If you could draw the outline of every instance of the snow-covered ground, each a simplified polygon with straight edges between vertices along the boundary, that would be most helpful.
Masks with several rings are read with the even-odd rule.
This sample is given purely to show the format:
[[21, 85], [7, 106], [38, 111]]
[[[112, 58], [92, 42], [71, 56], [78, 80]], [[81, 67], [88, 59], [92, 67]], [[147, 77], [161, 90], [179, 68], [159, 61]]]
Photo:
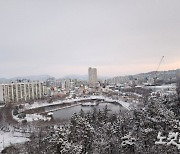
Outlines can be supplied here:
[[25, 104], [25, 108], [24, 108], [25, 110], [30, 109], [34, 109], [40, 107], [48, 106], [53, 105], [65, 103], [71, 103], [80, 101], [84, 100], [95, 99], [102, 99], [108, 102], [113, 102], [115, 101], [120, 104], [124, 107], [128, 109], [129, 109], [130, 104], [128, 102], [120, 101], [122, 100], [117, 100], [107, 97], [100, 95], [98, 96], [91, 96], [86, 98], [82, 98], [70, 99], [62, 101], [56, 101], [51, 103], [45, 102], [35, 102], [32, 104], [31, 105], [27, 103]]
[[87, 102], [82, 104], [84, 105], [82, 106], [95, 106], [99, 104], [96, 102]]
[[22, 122], [23, 120], [27, 120], [27, 122], [30, 122], [39, 120], [48, 121], [52, 119], [50, 117], [46, 117], [35, 113], [33, 114], [26, 114], [26, 117], [22, 119], [20, 118], [17, 117], [19, 116], [13, 116], [13, 118], [19, 122]]
[[176, 88], [176, 84], [166, 84], [168, 85], [155, 86], [148, 86], [145, 88], [150, 88], [158, 90], [162, 90], [171, 89], [175, 89]]
[[114, 102], [114, 101], [120, 104], [124, 107], [128, 109], [129, 109], [130, 103], [119, 100], [114, 99], [100, 95], [101, 96], [91, 96], [88, 98], [87, 99], [91, 98], [89, 99], [104, 99], [104, 101], [110, 102]]
[[71, 103], [77, 101], [84, 100], [86, 99], [81, 98], [83, 99], [72, 99], [61, 101], [57, 101], [49, 103], [47, 102], [35, 102], [32, 104], [30, 104], [26, 103], [24, 108], [25, 110], [29, 109], [33, 109], [41, 107], [49, 106], [54, 105], [65, 103]]
[[1, 131], [0, 129], [0, 152], [6, 147], [7, 147], [14, 144], [21, 143], [29, 141], [29, 140], [26, 135], [19, 132], [15, 132], [14, 130], [10, 130], [10, 132]]

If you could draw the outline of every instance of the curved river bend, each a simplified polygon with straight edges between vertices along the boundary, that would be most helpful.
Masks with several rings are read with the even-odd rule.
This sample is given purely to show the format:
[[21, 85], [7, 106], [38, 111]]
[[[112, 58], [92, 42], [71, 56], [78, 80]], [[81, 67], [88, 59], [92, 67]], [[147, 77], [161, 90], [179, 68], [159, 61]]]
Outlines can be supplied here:
[[[95, 110], [93, 109], [96, 108], [98, 112], [98, 110], [103, 110], [107, 104], [108, 111], [109, 109], [110, 111], [108, 112], [112, 113], [116, 113], [115, 114], [119, 113], [120, 109], [121, 111], [123, 107], [121, 105], [109, 103], [100, 103], [96, 106], [83, 106], [79, 105], [66, 108], [58, 110], [53, 112], [53, 119], [56, 120], [69, 120], [74, 113], [78, 113], [77, 114], [81, 111], [81, 109], [86, 113], [90, 111], [91, 111]], [[46, 111], [50, 110], [53, 108], [47, 107], [46, 106]]]

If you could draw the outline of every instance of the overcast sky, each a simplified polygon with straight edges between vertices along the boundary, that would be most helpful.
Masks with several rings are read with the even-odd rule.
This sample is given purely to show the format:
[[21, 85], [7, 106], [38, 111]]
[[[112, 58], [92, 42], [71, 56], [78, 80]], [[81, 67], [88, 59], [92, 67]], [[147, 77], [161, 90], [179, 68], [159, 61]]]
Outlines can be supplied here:
[[175, 69], [180, 68], [180, 0], [89, 0], [14, 0], [0, 0], [0, 77], [8, 77], [46, 74], [58, 77], [71, 74], [87, 74], [88, 66], [96, 67], [98, 71], [98, 75], [105, 76], [111, 76], [131, 74], [156, 70], [161, 57], [165, 56], [159, 70]]

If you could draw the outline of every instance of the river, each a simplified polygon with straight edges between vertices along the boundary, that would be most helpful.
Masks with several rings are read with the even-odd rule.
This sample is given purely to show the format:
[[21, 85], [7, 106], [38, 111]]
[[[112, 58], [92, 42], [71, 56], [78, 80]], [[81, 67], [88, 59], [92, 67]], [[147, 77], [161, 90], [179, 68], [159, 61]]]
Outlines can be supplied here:
[[[112, 113], [116, 113], [115, 114], [119, 113], [119, 112], [123, 107], [121, 105], [109, 103], [100, 103], [96, 106], [83, 106], [79, 105], [75, 106], [62, 109], [58, 110], [53, 112], [53, 119], [56, 120], [69, 120], [74, 113], [78, 113], [82, 110], [81, 109], [86, 113], [90, 111], [91, 111], [95, 110], [93, 109], [96, 108], [98, 112], [98, 110], [103, 110], [107, 104], [108, 111], [109, 109], [110, 111], [108, 112]], [[47, 111], [52, 109], [48, 107], [47, 109], [46, 107], [46, 111]]]

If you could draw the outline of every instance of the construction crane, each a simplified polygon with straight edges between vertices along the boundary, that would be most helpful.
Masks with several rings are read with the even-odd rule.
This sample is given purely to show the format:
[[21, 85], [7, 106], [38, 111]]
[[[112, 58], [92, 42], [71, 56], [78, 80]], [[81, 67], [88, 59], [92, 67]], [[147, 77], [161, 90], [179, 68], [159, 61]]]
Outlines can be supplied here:
[[156, 84], [157, 77], [157, 73], [164, 58], [164, 56], [162, 56], [162, 57], [155, 72], [154, 83]]
[[156, 74], [157, 72], [158, 71], [161, 64], [164, 58], [164, 57], [163, 55], [160, 61], [156, 70]]

